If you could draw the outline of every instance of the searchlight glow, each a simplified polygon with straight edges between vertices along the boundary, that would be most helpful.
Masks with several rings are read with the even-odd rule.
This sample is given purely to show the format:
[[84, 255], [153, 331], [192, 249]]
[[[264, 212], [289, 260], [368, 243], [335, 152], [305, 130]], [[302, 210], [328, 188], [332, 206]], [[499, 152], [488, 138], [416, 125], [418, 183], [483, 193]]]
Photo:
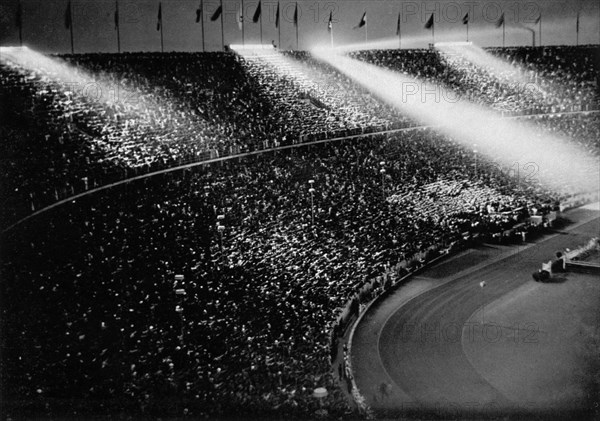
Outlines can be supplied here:
[[473, 43], [436, 43], [435, 46], [445, 57], [459, 57], [476, 66], [486, 70], [490, 74], [500, 76], [498, 75], [509, 76], [515, 82], [526, 83], [530, 81], [530, 77], [525, 69], [513, 64], [507, 62], [487, 52]]
[[397, 108], [406, 115], [426, 125], [434, 126], [438, 132], [448, 135], [471, 150], [476, 143], [478, 152], [503, 165], [509, 167], [516, 162], [521, 166], [530, 164], [537, 168], [535, 180], [557, 192], [570, 194], [599, 191], [598, 167], [598, 159], [568, 140], [543, 130], [538, 126], [522, 121], [500, 118], [497, 112], [489, 108], [459, 99], [455, 92], [430, 83], [370, 64], [322, 50], [315, 50], [313, 54], [363, 86], [380, 99]]
[[[120, 156], [118, 152], [123, 143], [114, 141], [114, 136], [128, 135], [130, 120], [134, 120], [136, 126], [152, 128], [155, 123], [153, 116], [159, 113], [163, 114], [170, 113], [165, 117], [170, 121], [182, 118], [180, 112], [171, 112], [171, 110], [184, 110], [186, 105], [178, 105], [174, 99], [140, 94], [140, 90], [132, 82], [125, 83], [115, 74], [106, 73], [98, 74], [73, 65], [60, 58], [48, 56], [25, 47], [0, 47], [0, 63], [28, 77], [34, 85], [40, 83], [42, 88], [48, 83], [52, 83], [52, 89], [60, 90], [70, 100], [61, 102], [64, 113], [73, 113], [79, 101], [84, 108], [90, 101], [97, 104], [113, 106], [128, 117], [119, 121], [109, 120], [105, 121], [112, 129], [110, 134], [104, 132], [95, 139], [95, 143], [105, 151], [114, 152], [118, 160]], [[154, 153], [153, 149], [143, 148], [135, 160], [125, 158], [121, 161], [123, 165], [130, 166], [142, 165], [146, 158], [151, 158]], [[192, 119], [186, 117], [185, 124], [191, 126], [197, 123]], [[159, 141], [171, 141], [169, 135], [155, 139]], [[190, 141], [203, 142], [200, 133]], [[190, 132], [202, 132], [191, 129]], [[193, 118], [193, 112], [188, 116]]]
[[276, 48], [271, 44], [232, 44], [229, 46], [231, 50], [237, 51], [250, 50], [273, 50]]
[[0, 55], [9, 54], [16, 54], [20, 52], [23, 52], [30, 49], [26, 46], [0, 46]]
[[[242, 49], [235, 52], [246, 59], [240, 62], [247, 67], [249, 77], [257, 74], [274, 75], [278, 78], [284, 78], [292, 84], [297, 92], [302, 92], [304, 99], [314, 100], [322, 110], [322, 117], [329, 118], [329, 124], [332, 124], [333, 120], [345, 127], [357, 127], [359, 121], [368, 121], [373, 120], [368, 106], [364, 105], [370, 101], [376, 109], [378, 101], [371, 97], [365, 97], [362, 92], [356, 92], [345, 89], [345, 84], [338, 79], [339, 75], [320, 70], [313, 65], [310, 61], [298, 60], [275, 49], [271, 53]], [[257, 83], [263, 85], [266, 94], [271, 96], [274, 102], [282, 101], [282, 94], [269, 82], [270, 76], [264, 78], [257, 78]], [[281, 104], [283, 108], [290, 106], [286, 99]], [[298, 100], [295, 96], [290, 100]]]
[[474, 44], [471, 42], [438, 42], [433, 44], [435, 48], [448, 47], [460, 47], [471, 46]]

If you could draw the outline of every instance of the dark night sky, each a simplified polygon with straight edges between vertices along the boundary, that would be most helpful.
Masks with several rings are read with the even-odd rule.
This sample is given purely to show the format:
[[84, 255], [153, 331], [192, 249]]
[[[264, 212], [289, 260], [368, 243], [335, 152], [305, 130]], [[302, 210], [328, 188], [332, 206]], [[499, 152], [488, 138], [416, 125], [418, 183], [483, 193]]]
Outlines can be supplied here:
[[[487, 1], [451, 0], [433, 1], [345, 1], [341, 0], [319, 1], [298, 1], [300, 27], [300, 49], [308, 49], [320, 43], [328, 43], [327, 22], [331, 9], [334, 16], [334, 41], [336, 45], [362, 42], [365, 38], [364, 29], [353, 30], [365, 9], [367, 13], [369, 42], [384, 38], [395, 38], [398, 13], [402, 12], [402, 26], [403, 47], [425, 47], [431, 40], [431, 31], [422, 28], [432, 11], [436, 11], [435, 36], [437, 41], [464, 41], [466, 28], [460, 21], [468, 11], [471, 18], [470, 28], [470, 40], [481, 46], [501, 45], [502, 29], [494, 26], [502, 10], [506, 17], [506, 45], [522, 45], [531, 43], [531, 34], [521, 25], [539, 29], [533, 22], [542, 12], [542, 44], [575, 44], [577, 11], [580, 7], [580, 44], [598, 44], [600, 39], [600, 2], [596, 0], [573, 1], [569, 0], [531, 1], [515, 0]], [[23, 38], [26, 45], [44, 52], [66, 52], [70, 50], [69, 32], [65, 27], [65, 12], [68, 0], [21, 0], [23, 12]], [[75, 52], [115, 52], [117, 47], [114, 20], [115, 0], [73, 0]], [[156, 30], [158, 0], [119, 0], [122, 51], [160, 51], [160, 33]], [[195, 22], [195, 12], [201, 0], [162, 0], [165, 51], [200, 51], [202, 46], [201, 25]], [[15, 18], [18, 0], [4, 0], [0, 5], [0, 45], [18, 45], [18, 32]], [[241, 0], [223, 0], [224, 12], [225, 44], [241, 43], [242, 34], [236, 21], [236, 12], [240, 6]], [[219, 0], [204, 0], [206, 44], [207, 50], [221, 49], [220, 20], [211, 23], [208, 18], [219, 4]], [[296, 2], [282, 0], [281, 44], [283, 48], [295, 48], [295, 30], [292, 19]], [[276, 1], [262, 1], [264, 42], [277, 41], [275, 22]], [[246, 23], [245, 27], [246, 43], [259, 43], [259, 25], [251, 22], [258, 0], [244, 0]]]

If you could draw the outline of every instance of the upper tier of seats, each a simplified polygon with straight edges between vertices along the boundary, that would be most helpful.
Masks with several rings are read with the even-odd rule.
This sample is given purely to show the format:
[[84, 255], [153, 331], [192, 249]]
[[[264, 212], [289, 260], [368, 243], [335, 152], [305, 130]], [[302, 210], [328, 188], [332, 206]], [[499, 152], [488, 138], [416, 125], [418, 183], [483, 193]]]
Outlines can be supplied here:
[[[89, 54], [61, 57], [83, 77], [71, 83], [41, 69], [25, 68], [7, 61], [0, 63], [0, 149], [4, 179], [0, 197], [6, 205], [2, 210], [0, 226], [4, 227], [35, 210], [78, 192], [143, 173], [188, 162], [298, 142], [410, 126], [418, 124], [378, 99], [332, 67], [303, 52], [288, 52], [262, 56], [240, 56], [232, 53], [172, 54]], [[598, 88], [596, 79], [598, 72], [593, 56], [597, 49], [590, 47], [548, 47], [535, 49], [523, 48], [495, 49], [491, 52], [506, 62], [520, 65], [537, 88], [524, 90], [522, 85], [508, 84], [510, 75], [498, 74], [433, 50], [386, 50], [351, 53], [353, 57], [433, 82], [455, 91], [463, 98], [502, 111], [521, 113], [562, 111], [592, 104]]]

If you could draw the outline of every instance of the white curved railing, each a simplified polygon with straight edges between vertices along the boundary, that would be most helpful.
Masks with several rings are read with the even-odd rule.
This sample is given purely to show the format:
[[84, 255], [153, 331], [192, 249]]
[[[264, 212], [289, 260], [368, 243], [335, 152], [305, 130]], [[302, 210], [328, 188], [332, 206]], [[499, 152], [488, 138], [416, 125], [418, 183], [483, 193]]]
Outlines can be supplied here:
[[[413, 131], [434, 127], [436, 126], [414, 126], [404, 128], [380, 130], [366, 133], [362, 133], [338, 137], [335, 137], [268, 148], [249, 152], [239, 153], [218, 157], [218, 153], [208, 153], [212, 156], [217, 155], [217, 158], [212, 157], [208, 159], [197, 160], [131, 177], [126, 177], [120, 180], [89, 189], [85, 187], [84, 191], [75, 194], [73, 186], [72, 189], [72, 194], [51, 204], [44, 206], [36, 211], [32, 202], [32, 213], [19, 219], [2, 230], [2, 234], [6, 233], [22, 223], [38, 215], [61, 205], [80, 198], [89, 195], [120, 185], [133, 181], [161, 174], [182, 170], [196, 166], [207, 165], [234, 159], [239, 159], [264, 153], [269, 153], [289, 149], [319, 144], [334, 141], [356, 139], [354, 138]], [[600, 112], [597, 108], [589, 110], [581, 110], [564, 112], [533, 114], [512, 115], [508, 116], [502, 114], [497, 118], [509, 118], [513, 119], [524, 118], [535, 118], [547, 116], [564, 115], [574, 115], [579, 114], [586, 115]], [[581, 106], [573, 108], [583, 108]]]

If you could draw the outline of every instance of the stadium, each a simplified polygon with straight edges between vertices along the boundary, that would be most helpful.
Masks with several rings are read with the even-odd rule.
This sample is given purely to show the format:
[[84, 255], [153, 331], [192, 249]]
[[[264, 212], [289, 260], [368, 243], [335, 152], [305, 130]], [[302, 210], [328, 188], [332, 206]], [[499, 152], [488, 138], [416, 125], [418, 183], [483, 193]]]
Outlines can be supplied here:
[[600, 7], [599, 2], [441, 1], [302, 1], [200, 0], [196, 1], [10, 0], [2, 4], [0, 35], [0, 414], [3, 419], [178, 420], [307, 419], [600, 419]]

